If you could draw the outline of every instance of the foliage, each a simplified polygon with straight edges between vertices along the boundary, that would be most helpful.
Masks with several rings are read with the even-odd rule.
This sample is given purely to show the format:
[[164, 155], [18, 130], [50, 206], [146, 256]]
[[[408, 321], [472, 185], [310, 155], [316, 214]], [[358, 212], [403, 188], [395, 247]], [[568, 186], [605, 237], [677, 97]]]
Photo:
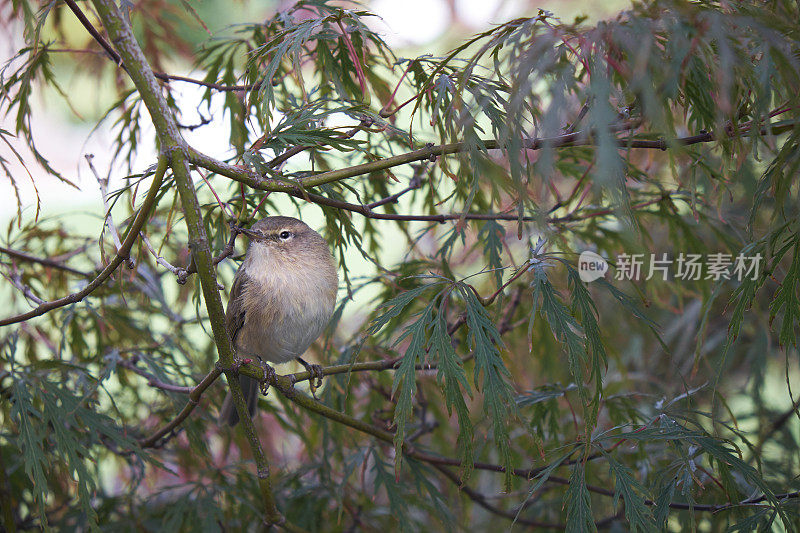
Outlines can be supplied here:
[[[1, 324], [0, 508], [5, 529], [250, 529], [281, 514], [287, 530], [474, 529], [524, 527], [585, 531], [616, 525], [634, 530], [797, 530], [797, 336], [800, 319], [800, 187], [800, 13], [797, 2], [644, 0], [609, 21], [564, 21], [545, 11], [497, 25], [436, 56], [402, 57], [379, 36], [365, 7], [324, 0], [302, 0], [267, 19], [218, 30], [186, 1], [156, 0], [123, 4], [143, 53], [132, 58], [108, 24], [125, 20], [107, 0], [36, 3], [14, 0], [7, 16], [25, 27], [25, 43], [0, 72], [0, 109], [14, 122], [0, 131], [12, 157], [31, 165], [31, 180], [47, 173], [72, 184], [35, 144], [33, 94], [42, 87], [74, 99], [64, 79], [70, 68], [96, 83], [113, 78], [115, 94], [102, 120], [114, 125], [114, 175], [126, 176], [119, 191], [103, 191], [107, 206], [101, 240], [82, 238], [68, 220], [18, 212], [1, 236], [0, 267], [9, 299]], [[318, 221], [335, 254], [343, 281], [333, 322], [311, 354], [325, 364], [326, 381], [314, 398], [278, 375], [260, 406], [255, 433], [219, 426], [215, 414], [224, 394], [225, 348], [216, 282], [228, 289], [242, 255], [226, 258], [232, 222], [244, 226], [276, 212]], [[221, 162], [180, 144], [177, 134], [229, 124], [229, 159]], [[201, 87], [208, 122], [189, 126], [176, 87]], [[584, 249], [610, 259], [606, 278], [586, 283], [576, 265]], [[160, 166], [136, 167], [150, 116], [156, 127]], [[674, 270], [695, 253], [725, 268], [692, 278]], [[161, 67], [189, 60], [201, 78], [172, 76]], [[739, 256], [760, 258], [759, 268], [737, 275]], [[625, 275], [635, 253], [646, 259], [637, 280]], [[93, 40], [68, 33], [85, 14], [80, 31], [98, 28]], [[199, 45], [185, 25], [214, 31]], [[18, 185], [9, 158], [0, 157], [7, 179]], [[664, 254], [674, 262], [667, 276], [655, 267]], [[222, 259], [205, 269], [208, 247]], [[89, 287], [92, 294], [49, 303]], [[123, 264], [102, 274], [115, 257]]]

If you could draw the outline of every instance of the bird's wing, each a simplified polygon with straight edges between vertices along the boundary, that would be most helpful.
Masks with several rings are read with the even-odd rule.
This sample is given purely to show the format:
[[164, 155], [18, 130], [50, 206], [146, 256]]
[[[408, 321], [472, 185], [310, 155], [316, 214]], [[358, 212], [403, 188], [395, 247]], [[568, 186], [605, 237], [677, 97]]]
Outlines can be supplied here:
[[249, 277], [240, 269], [235, 276], [226, 312], [226, 328], [235, 349], [237, 337], [243, 327], [245, 322], [245, 309], [242, 300], [242, 295], [249, 281]]

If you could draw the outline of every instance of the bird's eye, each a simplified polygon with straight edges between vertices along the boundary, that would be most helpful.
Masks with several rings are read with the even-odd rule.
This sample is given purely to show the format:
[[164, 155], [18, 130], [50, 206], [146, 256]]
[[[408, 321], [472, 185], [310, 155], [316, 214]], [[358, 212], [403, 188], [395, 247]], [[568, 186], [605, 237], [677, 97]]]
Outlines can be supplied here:
[[282, 240], [288, 240], [292, 235], [292, 233], [288, 231], [285, 230], [281, 232], [280, 231], [279, 238]]

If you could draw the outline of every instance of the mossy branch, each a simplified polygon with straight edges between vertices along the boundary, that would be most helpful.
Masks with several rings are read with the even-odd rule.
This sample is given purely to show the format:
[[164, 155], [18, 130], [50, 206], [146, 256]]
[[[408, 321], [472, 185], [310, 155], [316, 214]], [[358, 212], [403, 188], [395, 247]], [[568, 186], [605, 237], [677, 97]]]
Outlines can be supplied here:
[[202, 290], [221, 364], [225, 374], [257, 467], [259, 485], [264, 506], [265, 525], [281, 524], [284, 520], [277, 509], [271, 487], [269, 464], [257, 436], [252, 420], [248, 414], [234, 368], [234, 354], [224, 321], [225, 312], [219, 295], [210, 247], [203, 223], [199, 203], [189, 171], [186, 155], [186, 144], [150, 66], [124, 17], [114, 1], [108, 0], [94, 0], [93, 4], [108, 34], [149, 112], [155, 128], [162, 154], [168, 157], [178, 190], [188, 231], [190, 250], [200, 278]]

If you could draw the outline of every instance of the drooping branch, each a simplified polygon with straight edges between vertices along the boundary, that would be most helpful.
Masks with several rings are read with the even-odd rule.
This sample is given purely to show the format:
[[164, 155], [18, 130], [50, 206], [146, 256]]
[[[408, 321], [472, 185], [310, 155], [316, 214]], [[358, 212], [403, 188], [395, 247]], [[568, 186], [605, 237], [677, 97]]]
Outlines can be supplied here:
[[[290, 400], [303, 408], [388, 443], [393, 443], [393, 433], [333, 409], [296, 390], [294, 386], [296, 382], [307, 378], [307, 371], [295, 374], [277, 375], [269, 380], [269, 384]], [[161, 440], [175, 430], [191, 413], [198, 404], [202, 393], [221, 375], [221, 370], [215, 369], [191, 390], [189, 401], [183, 410], [165, 426], [139, 444], [144, 448], [158, 446]], [[668, 503], [670, 508], [678, 510], [690, 510], [716, 513], [736, 507], [757, 505], [766, 500], [766, 496], [759, 496], [736, 502], [729, 502], [717, 504], [693, 504], [677, 502]], [[403, 453], [413, 459], [431, 464], [436, 467], [462, 467], [462, 462], [458, 459], [429, 453], [417, 448], [410, 441], [403, 448]], [[355, 370], [360, 371], [374, 371], [392, 368], [393, 359], [379, 361], [327, 367], [323, 369], [323, 375], [333, 375]], [[531, 480], [550, 467], [550, 465], [528, 468], [515, 468], [510, 472], [516, 477]], [[475, 461], [472, 466], [476, 470], [504, 473], [505, 469], [502, 465]], [[616, 493], [610, 489], [594, 485], [587, 485], [587, 490], [603, 496], [614, 497]], [[578, 461], [584, 461], [602, 458], [602, 453], [593, 453], [585, 458], [569, 459], [562, 462], [561, 466], [569, 466]], [[800, 499], [800, 490], [774, 495], [777, 500]], [[551, 474], [548, 478], [549, 483], [559, 485], [569, 485], [569, 479]], [[248, 367], [241, 367], [240, 372], [258, 379], [263, 376]], [[649, 506], [657, 504], [653, 500], [645, 499], [644, 503]], [[473, 499], [467, 491], [462, 487], [465, 493]]]
[[19, 260], [32, 263], [40, 264], [47, 267], [53, 268], [67, 272], [84, 277], [89, 277], [91, 274], [87, 272], [73, 268], [59, 261], [48, 258], [38, 257], [24, 252], [3, 247], [0, 247], [0, 253]]
[[165, 391], [191, 395], [197, 387], [185, 386], [181, 386], [170, 383], [163, 382], [150, 373], [136, 365], [136, 359], [131, 361], [125, 360], [120, 360], [117, 365], [127, 369], [144, 378], [147, 379], [148, 386]]
[[134, 243], [140, 233], [157, 201], [157, 194], [161, 186], [168, 162], [165, 157], [160, 157], [151, 186], [143, 203], [137, 212], [132, 223], [128, 227], [120, 248], [109, 264], [87, 285], [81, 290], [59, 299], [43, 303], [31, 311], [0, 320], [0, 326], [3, 326], [28, 320], [34, 317], [42, 315], [55, 309], [81, 301], [104, 283], [119, 266], [128, 259]]
[[[277, 376], [269, 382], [289, 400], [307, 410], [370, 435], [390, 444], [393, 443], [394, 434], [326, 406], [310, 397], [294, 389], [291, 380], [286, 376]], [[734, 502], [728, 502], [721, 504], [695, 504], [676, 502], [669, 503], [669, 507], [673, 509], [702, 511], [715, 513], [737, 507], [758, 505], [767, 499], [765, 495]], [[438, 455], [432, 455], [417, 449], [410, 443], [405, 442], [402, 449], [403, 454], [420, 461], [441, 465], [461, 466], [461, 462], [456, 459], [444, 458]], [[514, 476], [532, 479], [550, 465], [531, 469], [515, 469], [511, 472]], [[615, 497], [615, 491], [602, 487], [587, 484], [587, 491], [609, 497]], [[775, 495], [775, 500], [800, 499], [800, 490]], [[474, 468], [505, 472], [501, 465], [487, 465], [480, 463], [474, 463]], [[547, 480], [552, 483], [569, 485], [569, 479], [550, 475]], [[645, 499], [645, 504], [651, 506], [656, 504], [653, 500]], [[589, 458], [599, 458], [603, 454], [592, 454]], [[568, 460], [561, 465], [571, 464]]]

